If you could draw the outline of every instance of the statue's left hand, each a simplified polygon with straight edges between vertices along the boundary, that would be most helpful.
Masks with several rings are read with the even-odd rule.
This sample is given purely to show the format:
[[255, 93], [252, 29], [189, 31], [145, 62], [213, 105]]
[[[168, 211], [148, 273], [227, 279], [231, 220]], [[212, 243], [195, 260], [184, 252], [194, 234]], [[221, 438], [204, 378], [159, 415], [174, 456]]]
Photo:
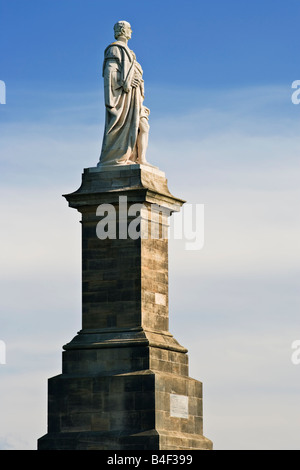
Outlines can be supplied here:
[[135, 77], [134, 77], [132, 81], [131, 86], [134, 88], [136, 88], [140, 85], [141, 81], [141, 80]]

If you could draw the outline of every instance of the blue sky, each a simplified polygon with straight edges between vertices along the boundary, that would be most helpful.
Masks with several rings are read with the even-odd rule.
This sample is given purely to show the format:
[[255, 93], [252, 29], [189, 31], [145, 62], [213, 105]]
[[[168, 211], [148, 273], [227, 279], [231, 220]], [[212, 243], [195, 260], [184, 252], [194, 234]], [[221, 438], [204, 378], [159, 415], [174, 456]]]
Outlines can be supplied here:
[[176, 339], [189, 349], [190, 375], [204, 383], [204, 431], [218, 449], [299, 449], [300, 414], [298, 402], [300, 392], [299, 367], [291, 363], [291, 342], [300, 338], [299, 297], [300, 226], [299, 219], [300, 106], [291, 102], [291, 83], [300, 78], [298, 55], [300, 6], [297, 0], [132, 1], [57, 0], [0, 0], [0, 80], [6, 81], [6, 105], [0, 105], [0, 202], [1, 206], [0, 339], [7, 344], [7, 364], [0, 366], [0, 449], [35, 449], [37, 439], [46, 432], [47, 406], [47, 379], [61, 371], [61, 347], [80, 330], [80, 232], [79, 215], [69, 208], [61, 195], [79, 188], [83, 168], [97, 165], [104, 127], [103, 84], [101, 74], [103, 51], [113, 39], [113, 24], [120, 19], [130, 21], [134, 35], [129, 43], [143, 67], [146, 93], [145, 103], [151, 110], [148, 161], [166, 172], [171, 193], [192, 203], [205, 205], [205, 246], [198, 252], [185, 251], [184, 241], [170, 240], [170, 328]]
[[45, 1], [1, 0], [1, 49], [3, 77], [7, 82], [30, 85], [34, 84], [44, 88], [47, 83], [49, 88], [55, 90], [63, 85], [70, 89], [98, 89], [97, 75], [101, 48], [111, 36], [111, 26], [119, 17], [128, 19], [135, 28], [131, 44], [138, 57], [142, 55], [144, 69], [149, 83], [168, 84], [172, 73], [172, 84], [181, 85], [186, 81], [186, 68], [189, 63], [194, 72], [192, 82], [201, 87], [245, 86], [250, 84], [283, 83], [292, 79], [298, 71], [297, 59], [299, 1], [295, 0], [251, 1], [240, 0], [184, 1], [174, 0], [161, 2], [157, 0], [142, 5], [134, 1], [114, 1], [114, 7], [97, 0], [62, 0]]

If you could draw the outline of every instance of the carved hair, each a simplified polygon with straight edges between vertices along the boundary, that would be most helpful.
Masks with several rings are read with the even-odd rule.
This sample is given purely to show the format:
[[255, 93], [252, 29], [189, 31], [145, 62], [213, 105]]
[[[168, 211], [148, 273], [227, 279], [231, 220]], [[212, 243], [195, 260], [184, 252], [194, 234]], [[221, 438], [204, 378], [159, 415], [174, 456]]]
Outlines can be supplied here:
[[119, 36], [125, 36], [128, 40], [129, 38], [127, 34], [127, 30], [130, 29], [131, 31], [131, 25], [126, 21], [118, 21], [114, 26], [115, 39], [118, 39]]

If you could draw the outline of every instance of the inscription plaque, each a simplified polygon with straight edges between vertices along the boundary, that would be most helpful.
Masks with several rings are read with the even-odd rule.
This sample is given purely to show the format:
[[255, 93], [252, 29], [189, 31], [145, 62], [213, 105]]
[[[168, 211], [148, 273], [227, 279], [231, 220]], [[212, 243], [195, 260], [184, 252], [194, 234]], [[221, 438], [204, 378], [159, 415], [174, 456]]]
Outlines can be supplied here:
[[170, 397], [170, 416], [173, 417], [186, 418], [186, 420], [189, 416], [188, 409], [188, 397], [183, 395], [171, 394]]
[[158, 293], [155, 293], [155, 303], [159, 305], [163, 305], [166, 306], [166, 295]]

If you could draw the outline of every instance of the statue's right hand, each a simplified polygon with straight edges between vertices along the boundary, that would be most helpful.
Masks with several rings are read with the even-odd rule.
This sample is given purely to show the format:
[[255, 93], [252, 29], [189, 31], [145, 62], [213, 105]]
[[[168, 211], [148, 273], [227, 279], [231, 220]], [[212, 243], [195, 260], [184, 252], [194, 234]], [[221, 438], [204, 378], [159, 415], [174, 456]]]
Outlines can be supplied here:
[[116, 108], [117, 107], [106, 106], [106, 107], [110, 114], [114, 115], [116, 116], [118, 112]]

